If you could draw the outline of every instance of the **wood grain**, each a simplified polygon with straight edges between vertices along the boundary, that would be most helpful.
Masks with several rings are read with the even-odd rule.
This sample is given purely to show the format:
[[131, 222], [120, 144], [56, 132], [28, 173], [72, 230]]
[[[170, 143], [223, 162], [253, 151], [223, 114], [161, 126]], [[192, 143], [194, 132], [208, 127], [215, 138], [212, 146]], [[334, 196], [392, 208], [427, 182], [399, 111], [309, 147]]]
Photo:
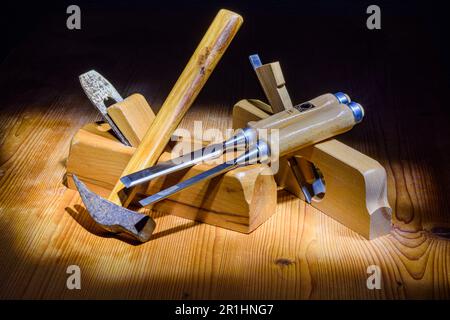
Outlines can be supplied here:
[[293, 105], [286, 87], [286, 85], [279, 61], [271, 63], [265, 64], [255, 69], [258, 78], [267, 98], [272, 109], [273, 113], [277, 113], [293, 106]]
[[[248, 125], [254, 128], [283, 128], [293, 124], [298, 124], [300, 119], [302, 119], [304, 116], [301, 111], [295, 108], [291, 108], [274, 114], [269, 117], [260, 120], [256, 122], [249, 122]], [[324, 107], [326, 108], [339, 102], [333, 94], [327, 93], [328, 94], [323, 94], [306, 102], [315, 106], [315, 109]], [[257, 106], [260, 107], [263, 103], [258, 103]], [[252, 100], [248, 100], [249, 103], [253, 103]], [[263, 114], [258, 113], [258, 116]], [[251, 111], [253, 109], [247, 109]], [[244, 102], [245, 100], [240, 101]]]
[[[389, 233], [391, 228], [392, 211], [387, 200], [387, 182], [386, 171], [377, 161], [334, 139], [330, 139], [296, 152], [293, 159], [295, 165], [299, 166], [304, 183], [312, 184], [316, 178], [312, 168], [319, 168], [321, 176], [325, 179], [325, 196], [313, 196], [311, 205], [366, 238], [371, 240]], [[290, 192], [301, 199], [306, 200], [300, 187], [298, 179], [294, 174], [288, 159], [282, 157], [278, 163], [278, 171], [275, 177], [278, 186]], [[257, 121], [261, 119], [267, 120], [270, 115], [260, 110], [253, 100], [243, 99], [233, 106], [233, 125], [240, 122]], [[303, 123], [299, 116], [299, 124]], [[315, 104], [316, 108], [322, 106]]]
[[[277, 141], [279, 145], [279, 153], [280, 157], [287, 155], [318, 142], [320, 142], [350, 130], [355, 124], [355, 120], [352, 112], [348, 106], [344, 104], [336, 103], [330, 106], [314, 108], [303, 112], [297, 117], [297, 121], [279, 130], [279, 140]], [[276, 147], [271, 145], [272, 152]], [[267, 118], [261, 121], [269, 119]]]
[[[14, 159], [22, 160], [4, 163], [0, 198], [2, 210], [1, 219], [3, 232], [0, 236], [0, 243], [2, 255], [0, 297], [5, 298], [170, 298], [182, 299], [267, 298], [287, 299], [310, 298], [448, 298], [450, 281], [448, 271], [450, 246], [448, 242], [423, 232], [413, 233], [396, 230], [391, 235], [369, 242], [302, 201], [284, 192], [279, 195], [277, 213], [253, 233], [246, 235], [156, 212], [151, 213], [158, 223], [154, 239], [145, 245], [131, 246], [97, 229], [82, 208], [81, 200], [76, 192], [65, 188], [61, 183], [65, 169], [62, 162], [67, 154], [71, 134], [75, 133], [75, 128], [68, 130], [60, 124], [76, 115], [77, 108], [62, 113], [57, 102], [44, 114], [21, 126], [23, 117], [13, 122], [9, 130], [1, 129], [7, 136]], [[82, 268], [82, 291], [69, 291], [65, 286], [67, 265], [76, 264]], [[366, 290], [366, 267], [372, 264], [380, 265], [383, 275], [382, 290]], [[90, 121], [97, 116], [87, 109], [86, 115], [78, 122]], [[14, 148], [18, 139], [32, 148]], [[44, 151], [50, 156], [36, 160], [34, 156]], [[45, 129], [50, 126], [62, 134], [57, 138], [52, 132]]]
[[[279, 28], [267, 23], [267, 14], [253, 11], [238, 40], [180, 126], [191, 130], [195, 120], [203, 120], [203, 128], [231, 128], [231, 111], [234, 103], [245, 97], [263, 98], [245, 56], [256, 46], [266, 49], [265, 55], [279, 57], [291, 75], [298, 71], [301, 76], [286, 79], [294, 101], [305, 101], [325, 91], [344, 90], [366, 107], [366, 120], [338, 139], [377, 160], [387, 169], [389, 201], [393, 207], [395, 229], [387, 236], [369, 242], [302, 201], [284, 192], [279, 193], [277, 213], [249, 236], [157, 212], [151, 213], [158, 223], [154, 239], [143, 245], [133, 246], [97, 229], [84, 211], [78, 194], [63, 185], [66, 159], [72, 137], [81, 126], [100, 118], [83, 94], [76, 79], [79, 74], [94, 67], [105, 73], [124, 95], [140, 91], [155, 108], [160, 106], [193, 49], [193, 38], [199, 39], [212, 12], [199, 10], [197, 24], [188, 14], [169, 11], [148, 17], [148, 12], [110, 13], [91, 11], [85, 16], [89, 32], [69, 32], [61, 24], [59, 14], [31, 32], [0, 65], [0, 161], [0, 298], [52, 298], [169, 298], [180, 299], [221, 298], [328, 299], [450, 299], [450, 243], [448, 239], [450, 178], [449, 172], [447, 86], [434, 41], [415, 18], [385, 16], [386, 27], [375, 34], [347, 16], [328, 17], [317, 24], [316, 10], [308, 10], [302, 22], [315, 28], [298, 28], [298, 21], [274, 12], [271, 19]], [[77, 264], [82, 270], [82, 290], [66, 290], [67, 266]], [[380, 266], [382, 273], [382, 290], [368, 290], [366, 268], [373, 264]], [[180, 34], [176, 26], [191, 25], [193, 29], [185, 28], [176, 45], [166, 39]], [[342, 44], [342, 32], [352, 37], [345, 50], [333, 50]], [[291, 45], [293, 36], [309, 44], [309, 50]], [[115, 46], [112, 36], [121, 38], [121, 46]], [[142, 30], [152, 37], [142, 41]], [[322, 50], [325, 37], [328, 50]], [[137, 42], [143, 46], [133, 51]]]
[[133, 94], [122, 101], [114, 104], [107, 109], [108, 114], [133, 147], [137, 147], [143, 138], [149, 126], [155, 118], [155, 114], [145, 99], [141, 94]]
[[248, 122], [253, 121], [257, 121], [261, 119], [266, 118], [270, 116], [270, 114], [262, 110], [259, 106], [261, 105], [265, 105], [264, 103], [258, 100], [250, 100], [244, 99], [239, 101], [234, 105], [232, 117], [233, 121], [233, 129], [245, 128]]
[[[301, 150], [295, 155], [312, 163], [318, 167], [325, 180], [326, 192], [323, 199], [312, 199], [312, 205], [323, 212], [364, 237], [371, 240], [390, 233], [392, 210], [387, 200], [386, 171], [378, 162], [334, 139], [332, 139]], [[305, 198], [291, 172], [284, 167], [286, 172], [282, 174], [283, 165], [280, 165], [280, 176], [285, 176], [286, 189], [301, 198]]]

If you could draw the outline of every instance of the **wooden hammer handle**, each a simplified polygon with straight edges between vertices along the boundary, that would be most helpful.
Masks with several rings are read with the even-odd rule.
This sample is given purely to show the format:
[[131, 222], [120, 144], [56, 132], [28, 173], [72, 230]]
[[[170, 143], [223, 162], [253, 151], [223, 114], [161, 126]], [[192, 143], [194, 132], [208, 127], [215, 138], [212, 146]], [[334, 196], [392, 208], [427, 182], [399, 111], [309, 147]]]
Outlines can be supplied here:
[[355, 118], [350, 107], [344, 104], [335, 103], [324, 108], [314, 108], [304, 112], [298, 116], [296, 122], [279, 130], [279, 155], [283, 156], [318, 142], [322, 141], [349, 130], [356, 124]]
[[[154, 165], [163, 151], [172, 134], [195, 99], [234, 37], [243, 22], [243, 18], [239, 15], [233, 12], [223, 9], [221, 9], [210, 26], [167, 98], [161, 108], [126, 167], [122, 175], [123, 176]], [[121, 206], [124, 200], [119, 197], [119, 192], [124, 188], [123, 184], [118, 180], [110, 195], [109, 200]]]

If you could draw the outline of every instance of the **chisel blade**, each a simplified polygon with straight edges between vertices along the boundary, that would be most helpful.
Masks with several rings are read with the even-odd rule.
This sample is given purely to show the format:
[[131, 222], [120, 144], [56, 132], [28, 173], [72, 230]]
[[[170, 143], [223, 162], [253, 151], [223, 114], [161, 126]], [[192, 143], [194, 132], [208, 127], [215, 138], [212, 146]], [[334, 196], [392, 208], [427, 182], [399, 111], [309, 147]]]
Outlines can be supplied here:
[[147, 182], [159, 177], [184, 169], [191, 167], [199, 163], [204, 162], [218, 158], [226, 152], [241, 147], [245, 147], [251, 144], [256, 137], [255, 129], [247, 128], [242, 129], [238, 129], [233, 137], [223, 142], [210, 145], [201, 149], [195, 150], [189, 154], [185, 154], [171, 160], [159, 163], [154, 166], [127, 175], [120, 178], [121, 182], [128, 188]]
[[162, 200], [189, 187], [202, 181], [210, 179], [235, 168], [239, 165], [236, 161], [232, 163], [224, 163], [212, 168], [197, 175], [156, 193], [150, 196], [139, 201], [139, 205], [146, 206]]
[[132, 146], [107, 113], [107, 107], [104, 102], [113, 99], [114, 103], [124, 101], [121, 96], [108, 80], [95, 70], [91, 70], [79, 76], [80, 83], [87, 96], [92, 103], [101, 114], [103, 118], [110, 126], [114, 133], [121, 142], [128, 146]]
[[[154, 166], [133, 173], [119, 178], [126, 188], [130, 188], [143, 183], [148, 182], [159, 177], [187, 168], [191, 167], [199, 163], [220, 157], [226, 150], [223, 146], [225, 144], [221, 143], [219, 144], [215, 144], [216, 148], [212, 149], [208, 147], [211, 152], [205, 153], [206, 147], [195, 151], [190, 154], [180, 156], [174, 159], [159, 163]], [[201, 156], [196, 157], [197, 153]]]
[[269, 162], [270, 148], [264, 141], [259, 141], [256, 145], [251, 146], [248, 150], [231, 161], [223, 163], [181, 182], [139, 201], [140, 205], [147, 206], [167, 198], [202, 181], [207, 180], [227, 172], [241, 166], [257, 163], [257, 162], [264, 163]]

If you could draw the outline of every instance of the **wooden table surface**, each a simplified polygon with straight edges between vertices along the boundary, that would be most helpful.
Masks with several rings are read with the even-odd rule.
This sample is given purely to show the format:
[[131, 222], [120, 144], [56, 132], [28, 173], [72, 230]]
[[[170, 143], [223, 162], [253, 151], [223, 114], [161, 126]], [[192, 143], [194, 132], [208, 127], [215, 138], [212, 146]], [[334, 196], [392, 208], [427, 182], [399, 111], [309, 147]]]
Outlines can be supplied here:
[[[433, 31], [433, 16], [400, 14], [391, 6], [384, 10], [383, 30], [373, 32], [365, 29], [365, 8], [361, 7], [361, 16], [331, 10], [326, 12], [313, 5], [300, 23], [293, 18], [293, 8], [274, 7], [271, 11], [252, 12], [248, 7], [230, 8], [241, 12], [246, 20], [241, 31], [181, 125], [190, 129], [194, 120], [203, 120], [203, 127], [231, 127], [231, 106], [241, 98], [264, 98], [246, 57], [257, 51], [265, 61], [280, 60], [294, 102], [300, 102], [326, 92], [345, 91], [365, 106], [367, 115], [363, 123], [338, 139], [376, 159], [386, 168], [389, 179], [389, 200], [394, 212], [392, 234], [368, 241], [315, 209], [285, 192], [280, 192], [276, 214], [251, 234], [246, 235], [176, 217], [152, 212], [158, 224], [153, 240], [141, 245], [131, 245], [99, 230], [79, 209], [82, 203], [77, 193], [64, 186], [65, 165], [71, 138], [82, 125], [100, 119], [78, 85], [77, 75], [93, 67], [110, 79], [123, 95], [140, 92], [158, 109], [216, 11], [208, 7], [153, 12], [149, 20], [147, 11], [136, 8], [119, 12], [96, 7], [83, 9], [82, 31], [70, 31], [65, 28], [65, 17], [52, 12], [40, 18], [38, 25], [14, 40], [0, 67], [0, 298], [85, 298], [266, 299], [343, 299], [450, 298], [450, 282], [449, 141], [446, 64], [439, 39]], [[368, 265], [378, 265], [382, 272], [382, 289], [370, 291], [366, 285]], [[66, 289], [67, 268], [70, 264], [81, 267], [81, 290]]]

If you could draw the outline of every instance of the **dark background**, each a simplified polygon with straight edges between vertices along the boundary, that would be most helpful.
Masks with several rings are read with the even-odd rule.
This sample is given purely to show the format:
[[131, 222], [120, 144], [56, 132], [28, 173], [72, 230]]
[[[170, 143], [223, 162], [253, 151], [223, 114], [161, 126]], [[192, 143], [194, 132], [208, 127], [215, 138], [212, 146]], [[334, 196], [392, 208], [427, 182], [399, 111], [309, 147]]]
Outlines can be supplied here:
[[[449, 54], [446, 9], [444, 2], [426, 1], [323, 1], [318, 1], [190, 2], [110, 1], [9, 2], [1, 3], [0, 108], [3, 115], [16, 112], [16, 106], [26, 106], [41, 100], [40, 108], [44, 108], [54, 93], [83, 96], [77, 76], [93, 67], [111, 80], [123, 96], [136, 92], [141, 92], [154, 107], [159, 108], [218, 9], [224, 7], [240, 13], [244, 18], [243, 26], [194, 105], [194, 109], [201, 105], [213, 105], [231, 114], [232, 104], [243, 98], [265, 98], [246, 57], [258, 52], [265, 63], [280, 60], [293, 102], [298, 103], [327, 92], [344, 91], [366, 108], [366, 117], [363, 123], [339, 139], [380, 161], [397, 182], [397, 193], [405, 191], [412, 200], [406, 208], [400, 203], [392, 203], [398, 219], [408, 223], [411, 210], [417, 213], [428, 207], [434, 220], [449, 223], [448, 194], [450, 190], [449, 117], [448, 95], [449, 83]], [[66, 7], [74, 3], [81, 7], [82, 29], [71, 31], [66, 28]], [[380, 5], [382, 15], [382, 30], [366, 29], [366, 8], [371, 4]], [[85, 98], [80, 105], [80, 113], [92, 108]]]

